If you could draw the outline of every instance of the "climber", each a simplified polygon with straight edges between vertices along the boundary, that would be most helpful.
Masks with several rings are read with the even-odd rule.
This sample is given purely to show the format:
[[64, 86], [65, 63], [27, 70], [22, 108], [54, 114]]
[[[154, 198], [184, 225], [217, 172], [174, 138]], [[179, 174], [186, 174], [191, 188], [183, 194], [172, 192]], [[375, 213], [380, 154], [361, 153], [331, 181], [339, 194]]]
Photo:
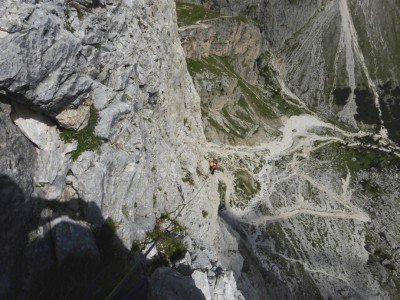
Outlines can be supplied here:
[[218, 161], [215, 159], [211, 159], [213, 160], [209, 160], [209, 167], [211, 175], [213, 175], [215, 171], [218, 166]]

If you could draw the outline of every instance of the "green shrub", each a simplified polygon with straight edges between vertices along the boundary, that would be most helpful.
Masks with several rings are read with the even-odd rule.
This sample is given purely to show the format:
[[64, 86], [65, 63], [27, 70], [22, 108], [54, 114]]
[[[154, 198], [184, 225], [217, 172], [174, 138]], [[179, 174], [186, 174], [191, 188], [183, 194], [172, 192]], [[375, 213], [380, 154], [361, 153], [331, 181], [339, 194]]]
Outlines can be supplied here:
[[75, 29], [74, 28], [69, 21], [65, 21], [64, 26], [65, 29], [72, 33], [74, 33]]
[[[172, 220], [168, 214], [162, 214], [160, 218], [157, 220], [155, 228], [150, 232], [146, 233], [146, 243], [150, 243], [155, 241], [160, 235], [161, 237], [157, 245], [157, 250], [161, 253], [165, 255], [168, 259], [173, 260], [177, 258], [182, 257], [186, 251], [186, 248], [180, 237], [181, 235], [185, 234], [186, 228], [177, 221], [176, 220]], [[171, 225], [169, 231], [170, 232], [164, 232], [169, 225]]]
[[84, 16], [86, 9], [82, 6], [79, 4], [75, 2], [70, 2], [70, 6], [76, 9], [78, 18], [80, 20], [82, 20]]
[[202, 210], [202, 214], [203, 218], [206, 218], [208, 216], [208, 212], [204, 210]]
[[122, 214], [127, 218], [129, 218], [129, 211], [127, 205], [123, 205], [122, 208]]
[[38, 232], [37, 234], [36, 230], [31, 230], [33, 231], [28, 232], [28, 241], [31, 242], [35, 240], [38, 236]]
[[146, 233], [146, 237], [152, 241], [156, 240], [157, 239], [160, 234], [161, 236], [162, 231], [159, 225], [157, 223], [155, 227], [152, 231]]
[[142, 251], [144, 248], [142, 243], [141, 243], [137, 240], [133, 240], [132, 242], [130, 251], [133, 253], [133, 252]]
[[180, 239], [169, 234], [165, 234], [162, 238], [159, 243], [158, 249], [165, 253], [165, 254], [168, 258], [173, 260], [177, 258], [182, 257], [186, 251], [186, 247]]
[[[353, 174], [355, 174], [362, 170], [366, 170], [373, 168], [380, 172], [385, 170], [389, 167], [395, 166], [400, 167], [400, 160], [396, 153], [388, 153], [375, 148], [360, 145], [352, 146], [346, 145], [338, 142], [336, 143], [332, 143], [321, 147], [312, 153], [312, 158], [319, 160], [325, 160], [328, 158], [333, 166], [345, 176], [349, 170]], [[375, 189], [375, 187], [370, 187], [365, 182], [364, 189]]]
[[69, 8], [65, 8], [67, 9], [64, 9], [64, 14], [67, 19], [71, 17], [70, 16], [71, 12]]
[[110, 217], [108, 217], [105, 221], [104, 225], [105, 227], [106, 228], [112, 232], [115, 233], [119, 226], [119, 223], [118, 223]]
[[237, 15], [239, 16], [236, 16], [233, 18], [239, 21], [244, 23], [248, 23], [248, 18], [246, 16], [242, 15]]

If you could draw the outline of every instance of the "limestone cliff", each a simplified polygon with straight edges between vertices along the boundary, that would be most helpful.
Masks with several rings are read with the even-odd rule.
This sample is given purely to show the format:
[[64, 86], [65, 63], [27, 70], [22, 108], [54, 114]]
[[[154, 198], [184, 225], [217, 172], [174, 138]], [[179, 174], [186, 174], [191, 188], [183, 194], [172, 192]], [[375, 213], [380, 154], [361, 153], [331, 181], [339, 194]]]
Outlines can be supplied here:
[[[398, 140], [398, 97], [397, 16], [399, 7], [396, 0], [374, 1], [318, 0], [187, 1], [116, 0], [34, 1], [6, 0], [0, 8], [0, 156], [1, 245], [0, 299], [44, 298], [49, 299], [145, 297], [187, 299], [316, 299], [389, 299], [398, 296], [400, 272], [398, 210], [400, 159]], [[214, 176], [209, 175], [207, 158], [219, 158], [220, 165]]]
[[[191, 252], [200, 251], [204, 258], [197, 261], [198, 274], [191, 280], [201, 287], [209, 271], [210, 281], [216, 284], [215, 293], [224, 294], [229, 287], [230, 294], [240, 296], [230, 270], [230, 257], [241, 260], [238, 254], [225, 254], [238, 249], [235, 239], [218, 220], [217, 182], [208, 178], [208, 165], [201, 146], [205, 141], [201, 123], [199, 98], [188, 72], [177, 29], [175, 6], [173, 1], [29, 1], [6, 0], [0, 8], [0, 60], [1, 120], [5, 130], [1, 136], [1, 175], [2, 227], [9, 232], [2, 240], [3, 245], [11, 245], [2, 252], [1, 298], [22, 299], [39, 295], [46, 298], [71, 299], [86, 291], [98, 296], [111, 291], [126, 270], [135, 245], [147, 239], [164, 214], [173, 219], [184, 201], [192, 201], [194, 205], [186, 205], [178, 220], [185, 226], [186, 246]], [[212, 246], [222, 238], [233, 240], [216, 249]], [[204, 286], [204, 290], [214, 297], [214, 289]], [[67, 292], [61, 294], [62, 286], [70, 286]], [[201, 249], [211, 244], [206, 255]], [[156, 287], [157, 278], [149, 279]], [[76, 275], [80, 280], [69, 281]], [[51, 288], [42, 287], [46, 281]], [[197, 255], [190, 260], [195, 264]]]

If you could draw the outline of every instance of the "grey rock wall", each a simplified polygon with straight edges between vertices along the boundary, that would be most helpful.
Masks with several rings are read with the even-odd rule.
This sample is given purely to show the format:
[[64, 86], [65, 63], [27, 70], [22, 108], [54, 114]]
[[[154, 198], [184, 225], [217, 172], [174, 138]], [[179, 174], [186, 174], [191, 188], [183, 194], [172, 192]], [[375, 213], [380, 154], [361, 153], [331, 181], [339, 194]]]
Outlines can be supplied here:
[[[11, 105], [1, 102], [0, 105], [0, 124], [1, 129], [0, 136], [0, 207], [2, 212], [0, 215], [0, 225], [2, 229], [0, 236], [0, 241], [3, 246], [0, 251], [0, 266], [2, 270], [0, 277], [0, 297], [6, 299], [10, 297], [9, 291], [14, 284], [10, 275], [13, 269], [20, 258], [26, 239], [25, 233], [30, 224], [31, 219], [29, 214], [38, 212], [36, 203], [32, 203], [27, 195], [31, 194], [33, 190], [33, 166], [36, 155], [34, 147], [29, 141], [13, 123], [10, 117], [11, 109]], [[0, 94], [2, 101], [6, 99]]]
[[[144, 3], [122, 2], [109, 2], [103, 7], [86, 7], [74, 2], [69, 4], [62, 1], [21, 5], [16, 1], [7, 1], [3, 7], [1, 44], [3, 49], [1, 59], [3, 65], [1, 87], [12, 100], [29, 105], [34, 110], [18, 111], [14, 118], [16, 123], [40, 150], [34, 179], [44, 186], [37, 188], [35, 193], [46, 198], [59, 199], [65, 187], [66, 175], [70, 169], [68, 180], [79, 195], [89, 202], [94, 202], [114, 219], [132, 223], [136, 214], [151, 219], [147, 226], [154, 224], [153, 209], [161, 211], [166, 210], [168, 200], [176, 203], [176, 182], [180, 182], [180, 163], [185, 164], [191, 156], [189, 149], [178, 159], [174, 154], [180, 148], [203, 141], [199, 118], [190, 113], [198, 111], [197, 97], [186, 74], [185, 64], [176, 31], [174, 6], [166, 3], [150, 6]], [[64, 143], [59, 136], [59, 126], [70, 128], [58, 116], [59, 124], [51, 120], [62, 108], [75, 107], [81, 103], [83, 98], [93, 104], [98, 114], [96, 133], [103, 141], [101, 151], [82, 154], [77, 161], [71, 161], [68, 154], [78, 145]], [[140, 207], [127, 219], [122, 215], [121, 208], [124, 204], [130, 207]], [[153, 197], [159, 197], [157, 206], [153, 208]], [[185, 118], [188, 128], [182, 124]], [[193, 170], [195, 165], [190, 164], [189, 169]], [[158, 16], [164, 21], [159, 23]], [[36, 110], [42, 111], [43, 117]]]
[[12, 121], [10, 116], [12, 109], [10, 104], [4, 96], [0, 95], [2, 102], [0, 103], [1, 115], [0, 121], [2, 130], [0, 137], [1, 153], [0, 157], [1, 165], [0, 169], [2, 174], [8, 176], [19, 183], [21, 189], [24, 194], [30, 195], [33, 190], [33, 166], [36, 156], [35, 148]]
[[27, 3], [23, 5], [18, 5], [18, 1], [7, 1], [3, 4], [0, 12], [2, 16], [0, 25], [1, 31], [0, 45], [2, 52], [0, 63], [1, 68], [0, 81], [1, 87], [10, 93], [14, 93], [21, 102], [31, 103], [38, 107], [52, 112], [59, 110], [73, 102], [78, 105], [84, 95], [89, 91], [91, 83], [89, 76], [83, 76], [80, 72], [80, 65], [84, 59], [81, 55], [81, 43], [79, 39], [64, 28], [65, 24], [63, 20], [65, 1], [47, 1], [39, 3]]
[[[70, 256], [79, 252], [97, 259], [100, 251], [128, 253], [133, 241], [143, 239], [148, 231], [152, 230], [160, 213], [175, 213], [182, 199], [176, 185], [182, 186], [182, 194], [194, 203], [186, 206], [179, 219], [187, 228], [187, 232], [199, 246], [208, 246], [215, 260], [235, 245], [214, 249], [214, 245], [221, 235], [218, 223], [218, 204], [217, 182], [208, 177], [207, 162], [201, 147], [205, 140], [202, 130], [199, 97], [188, 74], [176, 23], [175, 6], [173, 1], [46, 1], [42, 2], [7, 0], [0, 9], [0, 89], [9, 101], [0, 120], [13, 130], [3, 136], [2, 150], [9, 151], [21, 143], [20, 150], [9, 160], [2, 156], [2, 166], [15, 181], [16, 186], [22, 185], [24, 193], [32, 202], [35, 198], [40, 205], [32, 214], [35, 218], [32, 227], [22, 229], [15, 244], [26, 246], [23, 262], [35, 260], [49, 263], [48, 268], [56, 262], [65, 267]], [[67, 129], [84, 129], [89, 116], [98, 120], [89, 134], [101, 144], [95, 149], [81, 151], [82, 141], [62, 139]], [[107, 250], [96, 234], [107, 219], [116, 232], [112, 239], [118, 250]], [[82, 276], [75, 293], [79, 293], [94, 268], [74, 262], [69, 270], [76, 276]], [[50, 276], [40, 282], [51, 282], [55, 289], [46, 289], [46, 294], [57, 298], [57, 287], [68, 283], [69, 277]], [[19, 297], [26, 298], [29, 293], [29, 282], [40, 269], [35, 266], [22, 278], [27, 285]], [[11, 270], [7, 267], [3, 286], [7, 288]], [[13, 111], [11, 116], [18, 129], [9, 120], [11, 106]], [[83, 266], [87, 267], [88, 273], [78, 271]], [[83, 152], [72, 159], [74, 151]], [[208, 210], [207, 221], [201, 213]], [[114, 284], [109, 277], [103, 281]], [[93, 232], [97, 237], [94, 245]], [[88, 137], [82, 142], [91, 142]], [[39, 255], [41, 251], [50, 255]]]

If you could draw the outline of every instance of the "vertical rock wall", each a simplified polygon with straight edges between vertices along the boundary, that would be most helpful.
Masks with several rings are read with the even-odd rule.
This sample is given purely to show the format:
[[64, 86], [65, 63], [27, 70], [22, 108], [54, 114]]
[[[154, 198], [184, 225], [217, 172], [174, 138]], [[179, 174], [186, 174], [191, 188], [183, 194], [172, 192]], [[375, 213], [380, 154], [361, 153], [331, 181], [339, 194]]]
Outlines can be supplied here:
[[[10, 174], [29, 199], [37, 199], [42, 206], [35, 216], [41, 220], [37, 227], [25, 230], [20, 234], [22, 243], [35, 258], [35, 251], [45, 248], [54, 252], [48, 255], [49, 261], [60, 261], [72, 254], [81, 253], [99, 256], [89, 229], [103, 224], [108, 218], [125, 249], [129, 250], [133, 241], [143, 239], [148, 231], [152, 230], [160, 213], [175, 213], [182, 200], [177, 187], [181, 185], [184, 198], [192, 203], [183, 210], [180, 220], [187, 226], [187, 233], [200, 245], [207, 245], [211, 250], [211, 256], [218, 260], [218, 252], [229, 251], [223, 247], [214, 252], [213, 245], [221, 236], [217, 219], [218, 203], [217, 182], [208, 177], [208, 167], [201, 146], [205, 141], [202, 130], [199, 99], [188, 73], [178, 34], [174, 1], [80, 1], [28, 1], [6, 0], [0, 9], [0, 89], [4, 95], [1, 106], [2, 120], [11, 131], [1, 135], [3, 151], [15, 153], [10, 162], [2, 155], [2, 173]], [[46, 238], [53, 248], [35, 245]], [[7, 289], [9, 274], [1, 283]]]
[[31, 218], [31, 213], [37, 212], [37, 203], [31, 201], [29, 196], [33, 190], [33, 163], [35, 159], [35, 151], [33, 146], [13, 123], [10, 118], [11, 109], [11, 105], [6, 103], [4, 95], [0, 94], [1, 101], [0, 108], [0, 205], [2, 213], [0, 215], [0, 225], [2, 229], [0, 236], [0, 242], [2, 245], [0, 252], [0, 264], [2, 271], [0, 277], [0, 297], [6, 299], [10, 297], [9, 291], [13, 284], [11, 275], [16, 262], [19, 260], [24, 246], [26, 242], [26, 237], [24, 234], [30, 226]]
[[[41, 185], [35, 189], [35, 194], [48, 199], [64, 199], [71, 193], [100, 208], [104, 215], [122, 223], [126, 236], [130, 236], [135, 222], [143, 222], [148, 230], [155, 222], [153, 211], [166, 211], [176, 206], [179, 198], [175, 184], [181, 183], [183, 168], [195, 176], [196, 162], [193, 158], [201, 155], [196, 146], [204, 140], [201, 129], [198, 98], [186, 70], [186, 66], [177, 33], [174, 3], [169, 1], [158, 3], [143, 1], [73, 2], [57, 1], [21, 4], [16, 1], [7, 1], [3, 7], [1, 42], [1, 86], [9, 98], [30, 108], [16, 107], [15, 122], [38, 149], [34, 179]], [[75, 160], [71, 160], [69, 153], [77, 147], [76, 140], [66, 144], [59, 136], [63, 122], [57, 123], [59, 112], [66, 108], [73, 111], [79, 106], [93, 105], [98, 121], [94, 132], [101, 140], [101, 147], [95, 151], [84, 152]], [[77, 113], [69, 123], [79, 122], [82, 117]], [[92, 215], [89, 208], [88, 216], [91, 222], [98, 223]], [[122, 207], [128, 207], [129, 214], [122, 214]]]

